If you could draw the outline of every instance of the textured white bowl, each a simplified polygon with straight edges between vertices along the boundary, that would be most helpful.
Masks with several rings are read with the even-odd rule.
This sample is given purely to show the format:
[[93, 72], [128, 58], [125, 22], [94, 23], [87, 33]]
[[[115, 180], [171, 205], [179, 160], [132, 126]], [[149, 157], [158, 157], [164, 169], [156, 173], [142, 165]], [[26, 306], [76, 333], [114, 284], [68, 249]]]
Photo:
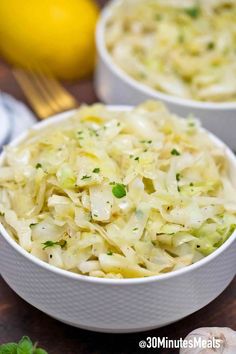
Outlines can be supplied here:
[[[15, 292], [29, 303], [47, 314], [61, 321], [74, 326], [95, 331], [108, 332], [137, 332], [163, 326], [176, 321], [198, 310], [213, 300], [224, 290], [234, 277], [236, 270], [236, 232], [214, 253], [200, 261], [183, 269], [159, 276], [137, 279], [102, 279], [79, 275], [59, 269], [44, 262], [31, 255], [19, 246], [10, 236], [4, 227], [0, 223], [0, 273], [8, 284]], [[225, 149], [231, 168], [231, 176], [236, 179], [236, 159], [232, 152], [227, 148], [216, 138], [211, 136], [217, 145]], [[46, 126], [51, 126], [71, 116], [71, 112], [66, 112], [37, 125], [33, 128], [38, 130]], [[24, 134], [10, 145], [17, 146], [28, 134]], [[129, 107], [116, 107], [116, 109], [125, 110], [130, 109]], [[4, 160], [4, 152], [0, 158], [0, 165]]]
[[97, 61], [97, 65], [95, 79], [95, 88], [98, 98], [108, 104], [128, 104], [135, 105], [148, 99], [154, 99], [163, 101], [169, 108], [173, 112], [183, 117], [192, 114], [200, 118], [204, 127], [216, 135], [232, 149], [236, 152], [236, 141], [235, 137], [236, 129], [236, 102], [230, 103], [210, 103], [191, 100], [175, 97], [155, 90], [137, 81], [127, 74], [115, 64], [111, 56], [107, 50], [104, 39], [104, 35], [106, 24], [112, 12], [121, 0], [113, 0], [103, 10], [97, 26], [96, 35], [96, 43], [98, 56]]

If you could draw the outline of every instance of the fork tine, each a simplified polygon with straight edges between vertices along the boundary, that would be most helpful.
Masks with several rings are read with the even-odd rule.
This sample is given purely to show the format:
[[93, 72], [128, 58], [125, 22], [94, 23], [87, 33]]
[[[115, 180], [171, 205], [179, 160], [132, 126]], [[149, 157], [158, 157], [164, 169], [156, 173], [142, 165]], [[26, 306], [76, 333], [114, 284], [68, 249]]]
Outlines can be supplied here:
[[51, 94], [47, 89], [43, 82], [37, 73], [36, 73], [32, 70], [28, 69], [30, 70], [25, 74], [27, 75], [29, 80], [32, 80], [39, 91], [44, 98], [45, 102], [45, 104], [49, 105], [51, 107], [52, 113], [56, 113], [61, 111], [61, 107], [60, 106]]
[[50, 73], [49, 74], [48, 72], [46, 77], [43, 71], [39, 71], [37, 72], [45, 87], [58, 105], [60, 105], [62, 110], [64, 109], [64, 110], [69, 108], [78, 107], [78, 103], [74, 97], [65, 89], [64, 88]]
[[13, 73], [17, 81], [28, 99], [29, 102], [36, 112], [39, 117], [43, 119], [53, 114], [72, 108], [78, 107], [78, 104], [74, 97], [69, 93], [67, 91], [47, 70], [42, 71], [39, 67], [36, 71], [30, 68], [29, 66], [27, 70], [19, 69], [14, 69]]
[[43, 98], [35, 87], [32, 83], [22, 71], [13, 69], [13, 74], [23, 91], [26, 97], [31, 105], [34, 109], [39, 118], [43, 119], [50, 115], [51, 113], [49, 107], [45, 105], [44, 100]]

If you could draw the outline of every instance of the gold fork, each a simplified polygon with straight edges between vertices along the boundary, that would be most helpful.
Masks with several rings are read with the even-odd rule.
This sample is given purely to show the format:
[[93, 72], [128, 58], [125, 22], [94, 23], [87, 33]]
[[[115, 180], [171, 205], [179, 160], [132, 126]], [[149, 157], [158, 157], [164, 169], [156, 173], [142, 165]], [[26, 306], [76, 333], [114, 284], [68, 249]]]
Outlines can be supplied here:
[[37, 115], [40, 119], [44, 119], [52, 115], [71, 109], [78, 107], [78, 103], [74, 97], [60, 84], [60, 82], [51, 75], [45, 75], [43, 71], [38, 70], [34, 71], [30, 69], [25, 70], [16, 68], [18, 69], [13, 69], [13, 74], [18, 83], [25, 95], [31, 106]]

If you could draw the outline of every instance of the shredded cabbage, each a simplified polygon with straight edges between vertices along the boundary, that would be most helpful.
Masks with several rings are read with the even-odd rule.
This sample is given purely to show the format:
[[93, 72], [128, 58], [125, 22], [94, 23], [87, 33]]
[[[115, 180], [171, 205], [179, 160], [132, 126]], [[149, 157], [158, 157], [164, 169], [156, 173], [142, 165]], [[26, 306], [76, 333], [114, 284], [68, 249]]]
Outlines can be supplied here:
[[224, 149], [216, 145], [205, 131], [199, 127], [199, 122], [191, 118], [183, 119], [169, 113], [163, 105], [157, 102], [149, 101], [131, 110], [122, 111], [109, 109], [102, 105], [83, 106], [70, 118], [54, 126], [31, 132], [23, 142], [16, 147], [6, 147], [4, 164], [0, 168], [0, 220], [15, 240], [28, 252], [46, 262], [66, 270], [90, 276], [114, 278], [143, 277], [162, 274], [190, 265], [215, 251], [232, 234], [236, 227], [236, 188], [233, 183]]
[[222, 102], [236, 100], [236, 82], [234, 78], [236, 74], [236, 1], [232, 0], [186, 0], [123, 0], [114, 8], [108, 21], [105, 32], [105, 39], [106, 45], [115, 63], [133, 78], [157, 90], [176, 96], [203, 101]]

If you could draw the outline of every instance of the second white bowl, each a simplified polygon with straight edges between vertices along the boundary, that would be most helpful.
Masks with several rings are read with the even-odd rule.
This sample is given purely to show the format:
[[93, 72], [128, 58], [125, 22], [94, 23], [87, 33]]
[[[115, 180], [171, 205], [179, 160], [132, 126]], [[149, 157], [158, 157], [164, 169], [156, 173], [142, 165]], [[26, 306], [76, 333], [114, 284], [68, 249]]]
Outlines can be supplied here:
[[104, 38], [104, 34], [106, 29], [106, 23], [117, 5], [119, 4], [120, 0], [112, 0], [109, 4], [102, 12], [100, 19], [97, 26], [96, 35], [96, 43], [98, 56], [96, 73], [95, 78], [95, 89], [98, 97], [107, 104], [128, 104], [135, 105], [148, 99], [154, 99], [163, 101], [171, 111], [183, 117], [192, 114], [200, 119], [204, 127], [219, 137], [232, 149], [236, 152], [236, 141], [235, 137], [236, 131], [236, 102], [230, 103], [213, 103], [203, 102], [180, 98], [159, 92], [135, 80], [127, 74], [115, 64], [111, 56], [107, 50]]

